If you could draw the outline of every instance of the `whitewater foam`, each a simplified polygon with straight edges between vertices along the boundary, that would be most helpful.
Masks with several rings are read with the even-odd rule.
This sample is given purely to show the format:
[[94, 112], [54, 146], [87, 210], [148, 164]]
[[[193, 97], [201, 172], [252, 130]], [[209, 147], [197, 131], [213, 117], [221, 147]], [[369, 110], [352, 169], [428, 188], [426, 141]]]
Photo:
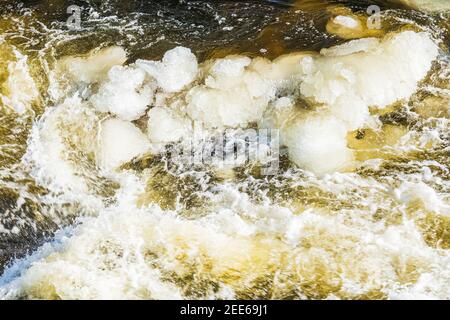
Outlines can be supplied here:
[[[363, 140], [361, 149], [368, 145], [367, 136], [389, 132], [370, 108], [388, 109], [392, 103], [411, 98], [430, 69], [439, 51], [429, 34], [404, 31], [378, 39], [357, 40], [316, 53], [294, 53], [272, 60], [235, 55], [199, 63], [189, 49], [177, 48], [165, 54], [161, 62], [141, 60], [123, 67], [125, 50], [117, 47], [91, 52], [90, 56], [62, 58], [56, 68], [64, 68], [73, 83], [60, 91], [68, 96], [44, 114], [33, 126], [23, 163], [29, 165], [36, 182], [65, 199], [95, 208], [93, 216], [79, 218], [74, 226], [60, 231], [52, 242], [47, 243], [33, 254], [11, 265], [0, 279], [0, 298], [74, 299], [172, 299], [193, 298], [212, 299], [311, 298], [315, 299], [352, 298], [448, 298], [449, 257], [445, 232], [436, 242], [419, 222], [430, 215], [444, 226], [449, 211], [446, 182], [437, 178], [437, 170], [445, 170], [445, 166], [436, 162], [407, 162], [405, 170], [397, 173], [383, 167], [385, 162], [377, 158], [357, 164], [357, 153], [348, 142], [353, 130], [360, 129], [357, 140]], [[163, 159], [155, 165], [160, 147], [192, 139], [193, 122], [199, 122], [208, 135], [225, 134], [225, 129], [237, 129], [252, 126], [279, 130], [290, 161], [295, 164], [273, 178], [259, 178], [255, 162], [225, 169], [232, 172], [227, 176], [210, 167], [190, 169], [184, 172], [169, 171], [170, 159]], [[417, 151], [421, 146], [430, 152], [445, 142], [446, 121], [435, 121], [439, 132], [427, 138], [426, 130], [411, 130], [399, 140], [398, 153]], [[116, 184], [108, 197], [93, 193], [91, 180], [109, 179]], [[175, 210], [163, 210], [156, 203], [162, 199], [176, 203]], [[391, 140], [381, 140], [381, 149]], [[382, 128], [370, 127], [372, 120]]]

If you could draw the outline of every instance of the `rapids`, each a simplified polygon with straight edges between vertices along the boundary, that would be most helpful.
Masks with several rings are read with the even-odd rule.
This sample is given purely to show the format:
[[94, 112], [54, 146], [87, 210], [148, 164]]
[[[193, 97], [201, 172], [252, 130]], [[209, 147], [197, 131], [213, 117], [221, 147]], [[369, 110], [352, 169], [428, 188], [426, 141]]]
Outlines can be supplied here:
[[67, 28], [69, 0], [2, 3], [0, 19], [0, 299], [446, 299], [450, 299], [450, 130], [449, 16], [444, 1], [374, 1], [379, 7], [379, 28], [370, 27], [369, 1], [168, 1], [75, 1], [82, 10], [79, 30]]

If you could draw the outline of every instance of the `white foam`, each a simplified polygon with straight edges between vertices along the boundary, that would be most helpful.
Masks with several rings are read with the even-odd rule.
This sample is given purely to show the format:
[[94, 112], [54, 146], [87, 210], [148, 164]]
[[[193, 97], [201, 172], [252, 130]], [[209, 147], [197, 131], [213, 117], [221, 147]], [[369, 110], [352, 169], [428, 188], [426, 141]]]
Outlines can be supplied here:
[[[297, 215], [291, 209], [264, 204], [256, 205], [244, 194], [226, 187], [214, 195], [218, 211], [198, 219], [185, 219], [170, 211], [162, 211], [154, 206], [139, 210], [131, 205], [125, 209], [115, 208], [102, 213], [99, 217], [86, 219], [72, 231], [70, 237], [60, 239], [53, 249], [45, 248], [36, 261], [16, 278], [9, 278], [2, 286], [1, 296], [11, 298], [22, 295], [33, 298], [94, 299], [177, 299], [190, 297], [184, 282], [170, 281], [169, 279], [191, 279], [191, 286], [202, 283], [201, 290], [195, 293], [204, 299], [228, 299], [241, 291], [258, 285], [257, 279], [276, 279], [275, 286], [281, 295], [291, 285], [300, 297], [324, 291], [330, 297], [354, 297], [379, 291], [392, 298], [401, 297], [446, 298], [450, 292], [442, 284], [446, 276], [445, 265], [449, 255], [426, 246], [413, 221], [407, 221], [394, 226], [359, 218], [357, 212], [343, 212], [338, 215], [321, 210], [309, 209]], [[412, 269], [424, 276], [412, 283], [407, 280], [411, 275]], [[204, 277], [208, 279], [207, 283], [201, 282]]]
[[[66, 123], [64, 121], [76, 121], [77, 113], [72, 110], [83, 109], [80, 97], [67, 98], [62, 104], [47, 110], [38, 123], [34, 126], [32, 130], [27, 152], [23, 161], [33, 169], [31, 173], [37, 183], [55, 192], [68, 192], [69, 190], [75, 193], [86, 194], [88, 190], [86, 183], [77, 173], [75, 165], [70, 161], [64, 137], [66, 133], [64, 130], [70, 122]], [[82, 115], [79, 120], [85, 121]], [[91, 140], [96, 136], [90, 136]]]
[[[393, 191], [389, 176], [383, 181], [355, 173], [335, 173], [352, 168], [354, 161], [353, 153], [347, 146], [347, 132], [368, 124], [370, 104], [382, 107], [399, 99], [407, 99], [427, 72], [438, 50], [427, 34], [406, 31], [382, 40], [371, 39], [352, 42], [322, 51], [320, 55], [300, 53], [287, 55], [275, 60], [232, 56], [202, 64], [198, 70], [188, 49], [175, 49], [160, 62], [140, 61], [136, 66], [100, 68], [98, 77], [82, 71], [77, 81], [98, 83], [99, 92], [90, 100], [97, 110], [76, 95], [51, 109], [34, 125], [24, 163], [30, 166], [37, 183], [65, 195], [69, 190], [84, 198], [89, 192], [81, 167], [71, 156], [80, 154], [87, 157], [93, 153], [101, 173], [113, 178], [120, 186], [113, 203], [108, 208], [98, 205], [95, 217], [80, 219], [73, 229], [65, 230], [30, 257], [13, 264], [0, 279], [0, 298], [123, 299], [179, 299], [184, 298], [233, 299], [244, 293], [248, 296], [278, 298], [295, 295], [301, 298], [358, 298], [377, 294], [389, 298], [428, 298], [449, 299], [450, 293], [447, 285], [449, 252], [425, 243], [423, 231], [409, 214], [398, 220], [379, 219], [380, 213], [388, 212], [388, 217], [418, 203], [427, 210], [448, 215], [447, 199], [425, 183], [405, 182]], [[298, 190], [317, 200], [296, 204], [296, 197], [289, 206], [273, 204], [259, 189], [257, 204], [245, 193], [250, 181], [214, 182], [213, 190], [201, 193], [208, 199], [199, 216], [187, 216], [152, 205], [138, 207], [137, 202], [149, 189], [148, 180], [130, 170], [117, 170], [119, 166], [149, 151], [153, 144], [171, 143], [190, 136], [192, 120], [200, 121], [209, 129], [246, 126], [253, 122], [264, 128], [278, 128], [293, 164], [318, 175], [305, 172], [291, 176], [290, 170], [284, 177], [293, 179], [292, 185], [280, 181], [289, 192]], [[129, 120], [142, 117], [151, 102], [156, 104], [148, 111], [147, 135]], [[140, 91], [155, 79], [156, 98], [143, 97]], [[345, 206], [337, 208], [329, 208], [328, 197]], [[416, 178], [434, 180], [430, 169]], [[116, 114], [124, 119], [102, 115], [97, 111]], [[271, 283], [270, 296], [261, 283]], [[177, 77], [176, 68], [182, 69], [181, 82]], [[300, 99], [309, 98], [307, 110]], [[75, 63], [84, 66], [89, 57]], [[386, 88], [385, 79], [397, 91]], [[140, 118], [138, 127], [146, 127]], [[88, 98], [92, 92], [83, 90]]]
[[422, 182], [403, 182], [398, 188], [393, 191], [398, 201], [407, 205], [411, 205], [418, 202], [427, 210], [445, 215], [450, 216], [450, 207], [443, 202], [441, 198], [434, 189]]
[[17, 113], [22, 114], [27, 110], [32, 110], [32, 103], [36, 101], [39, 96], [39, 92], [35, 83], [31, 76], [27, 60], [28, 60], [27, 56], [23, 55], [16, 50], [13, 50], [17, 61], [12, 61], [8, 63], [8, 75], [3, 87], [6, 90], [5, 95], [0, 95], [2, 102], [16, 111]]

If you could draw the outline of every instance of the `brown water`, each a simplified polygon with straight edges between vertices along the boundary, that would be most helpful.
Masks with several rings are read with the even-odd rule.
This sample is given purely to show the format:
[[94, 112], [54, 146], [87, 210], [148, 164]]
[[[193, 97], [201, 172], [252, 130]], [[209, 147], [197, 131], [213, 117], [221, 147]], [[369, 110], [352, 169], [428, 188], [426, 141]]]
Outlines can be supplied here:
[[[327, 22], [335, 15], [351, 11], [365, 18], [368, 5], [376, 3], [383, 11], [383, 25], [377, 37], [402, 28], [428, 31], [439, 40], [442, 52], [448, 50], [450, 35], [448, 14], [438, 12], [433, 14], [416, 11], [394, 1], [184, 1], [50, 1], [2, 1], [0, 11], [0, 83], [6, 83], [9, 76], [8, 64], [16, 59], [15, 50], [28, 57], [27, 63], [38, 92], [30, 107], [21, 116], [3, 104], [0, 119], [0, 272], [8, 265], [13, 267], [0, 278], [0, 296], [11, 298], [102, 298], [110, 282], [119, 287], [117, 297], [150, 298], [334, 298], [363, 298], [428, 297], [449, 298], [449, 216], [419, 199], [406, 205], [398, 204], [391, 192], [403, 182], [423, 182], [437, 193], [444, 205], [449, 205], [449, 99], [448, 56], [435, 64], [431, 73], [410, 101], [385, 109], [380, 116], [382, 131], [363, 129], [348, 135], [348, 146], [354, 150], [358, 161], [380, 159], [378, 166], [364, 165], [354, 171], [321, 178], [297, 168], [284, 156], [279, 174], [269, 178], [261, 176], [257, 165], [242, 166], [225, 177], [204, 167], [188, 172], [168, 170], [162, 157], [152, 156], [124, 165], [145, 187], [137, 202], [137, 208], [124, 206], [117, 191], [126, 189], [118, 181], [104, 176], [97, 170], [92, 155], [83, 151], [81, 139], [89, 134], [82, 124], [92, 121], [89, 115], [62, 114], [58, 124], [69, 161], [76, 166], [75, 174], [89, 186], [86, 193], [55, 188], [54, 181], [38, 178], [41, 166], [31, 159], [33, 130], [38, 130], [42, 114], [62, 101], [51, 92], [53, 81], [50, 71], [61, 57], [87, 54], [93, 49], [117, 45], [126, 49], [129, 63], [139, 59], [160, 59], [165, 52], [175, 46], [187, 46], [202, 61], [238, 54], [273, 59], [283, 54], [300, 51], [315, 51], [348, 41], [337, 34], [327, 33]], [[230, 225], [215, 221], [213, 216], [225, 208], [233, 211], [252, 227], [263, 230], [248, 236], [239, 232], [220, 230]], [[279, 228], [296, 217], [305, 218], [302, 240], [293, 248], [285, 241]], [[77, 3], [82, 9], [81, 30], [67, 30], [67, 6]], [[432, 131], [438, 140], [418, 149], [416, 141]], [[74, 236], [68, 228], [69, 241], [63, 240], [66, 230], [53, 241], [55, 231], [80, 224]], [[47, 242], [35, 257], [18, 261]], [[403, 145], [398, 141], [407, 134], [412, 135]], [[136, 248], [132, 245], [141, 241], [145, 249]], [[0, 92], [6, 96], [8, 88], [3, 84]], [[151, 284], [141, 285], [142, 279], [150, 279]], [[72, 274], [59, 275], [66, 267]], [[381, 243], [390, 243], [381, 249], [376, 247]], [[233, 206], [226, 202], [236, 196]], [[88, 272], [91, 280], [82, 276]]]

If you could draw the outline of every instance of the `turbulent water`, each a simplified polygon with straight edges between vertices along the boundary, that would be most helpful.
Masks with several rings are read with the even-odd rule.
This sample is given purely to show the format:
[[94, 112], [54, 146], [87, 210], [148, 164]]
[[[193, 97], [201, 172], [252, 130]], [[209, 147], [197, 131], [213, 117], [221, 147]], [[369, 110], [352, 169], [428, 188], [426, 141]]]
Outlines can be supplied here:
[[[93, 1], [0, 1], [0, 299], [428, 299], [450, 299], [450, 128], [449, 8], [446, 1]], [[233, 143], [243, 140], [243, 128], [261, 135], [269, 129], [281, 136], [276, 149], [277, 171], [263, 174], [272, 159], [260, 155], [225, 165], [212, 161], [194, 162], [170, 156], [170, 152], [188, 144], [196, 151], [217, 147], [217, 137], [225, 137]], [[79, 27], [73, 28], [73, 10], [66, 9], [75, 3], [80, 9]], [[367, 8], [374, 3], [381, 10], [372, 21]], [[196, 140], [197, 123], [208, 139]]]

